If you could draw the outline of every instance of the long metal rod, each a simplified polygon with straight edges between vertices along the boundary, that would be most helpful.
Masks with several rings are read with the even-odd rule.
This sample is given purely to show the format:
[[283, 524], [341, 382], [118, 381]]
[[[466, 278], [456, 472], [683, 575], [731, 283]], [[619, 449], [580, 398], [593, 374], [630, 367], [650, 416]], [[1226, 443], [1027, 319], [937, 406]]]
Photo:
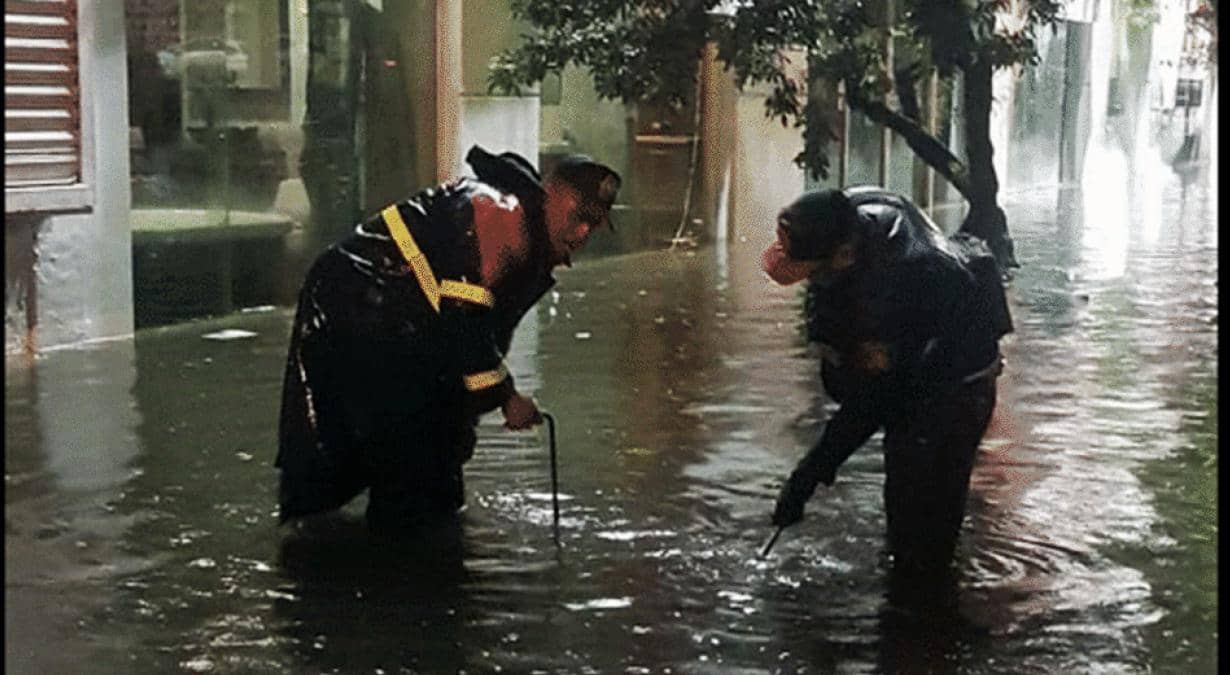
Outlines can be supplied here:
[[559, 533], [560, 514], [559, 509], [556, 443], [555, 420], [551, 414], [544, 412], [542, 415], [548, 426], [551, 481], [553, 516], [553, 533], [555, 542], [558, 546], [560, 542]]

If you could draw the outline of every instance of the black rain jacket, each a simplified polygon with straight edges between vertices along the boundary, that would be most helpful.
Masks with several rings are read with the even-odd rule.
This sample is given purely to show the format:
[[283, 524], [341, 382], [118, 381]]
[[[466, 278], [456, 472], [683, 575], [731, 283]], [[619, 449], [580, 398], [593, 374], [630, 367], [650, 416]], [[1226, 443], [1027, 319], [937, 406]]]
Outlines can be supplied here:
[[[466, 157], [477, 175], [429, 188], [359, 223], [351, 235], [326, 249], [313, 264], [301, 289], [285, 368], [276, 465], [281, 471], [279, 498], [281, 520], [339, 508], [371, 484], [371, 474], [392, 462], [407, 462], [417, 474], [445, 476], [457, 472], [473, 453], [477, 416], [502, 404], [514, 389], [503, 363], [515, 327], [532, 305], [554, 284], [542, 212], [543, 193], [539, 175], [526, 161], [508, 152], [497, 157], [475, 146]], [[525, 214], [520, 224], [528, 233], [532, 251], [526, 263], [493, 288], [479, 287], [479, 254], [470, 199], [484, 189], [517, 195]]]
[[819, 343], [822, 355], [821, 376], [828, 395], [842, 405], [827, 424], [819, 444], [801, 463], [828, 485], [834, 481], [836, 468], [880, 427], [926, 412], [928, 403], [957, 392], [962, 385], [986, 377], [994, 378], [1001, 370], [998, 340], [1013, 328], [997, 264], [983, 241], [961, 233], [945, 239], [938, 227], [909, 201], [878, 187], [848, 188], [845, 193], [857, 211], [862, 234], [855, 267], [828, 283], [809, 281], [806, 293], [805, 312], [809, 340]]

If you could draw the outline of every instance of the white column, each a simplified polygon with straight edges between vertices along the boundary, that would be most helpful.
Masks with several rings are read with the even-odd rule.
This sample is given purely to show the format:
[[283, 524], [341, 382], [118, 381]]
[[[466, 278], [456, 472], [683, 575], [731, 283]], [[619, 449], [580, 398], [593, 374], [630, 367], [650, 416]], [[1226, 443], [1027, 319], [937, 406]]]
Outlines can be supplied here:
[[307, 0], [288, 0], [289, 46], [290, 96], [290, 124], [297, 129], [303, 123], [306, 107], [306, 88], [308, 60], [308, 17]]
[[88, 128], [92, 142], [82, 147], [93, 163], [94, 203], [90, 212], [48, 216], [38, 224], [34, 243], [35, 327], [32, 346], [38, 350], [131, 335], [134, 327], [130, 212], [131, 200], [128, 134], [127, 60], [123, 2], [119, 0], [99, 0], [79, 3], [80, 45], [82, 88], [82, 126]]

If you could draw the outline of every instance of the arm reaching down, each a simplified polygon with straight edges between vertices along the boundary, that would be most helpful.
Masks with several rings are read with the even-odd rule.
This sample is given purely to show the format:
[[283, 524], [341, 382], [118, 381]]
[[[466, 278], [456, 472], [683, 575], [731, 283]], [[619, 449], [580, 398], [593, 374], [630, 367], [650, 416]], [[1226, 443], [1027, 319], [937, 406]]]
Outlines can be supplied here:
[[879, 422], [865, 406], [843, 405], [826, 424], [819, 440], [797, 465], [788, 478], [779, 495], [771, 522], [778, 527], [790, 526], [803, 518], [803, 507], [813, 494], [818, 484], [832, 485], [835, 480], [836, 469], [880, 427]]

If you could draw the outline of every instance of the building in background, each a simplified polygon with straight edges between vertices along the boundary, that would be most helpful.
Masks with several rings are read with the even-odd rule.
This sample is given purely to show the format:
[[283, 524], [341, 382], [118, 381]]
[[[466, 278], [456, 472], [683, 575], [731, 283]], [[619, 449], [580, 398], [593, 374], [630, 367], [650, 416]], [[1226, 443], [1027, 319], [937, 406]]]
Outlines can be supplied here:
[[[514, 46], [523, 27], [513, 20], [507, 0], [51, 0], [35, 3], [6, 0], [6, 353], [21, 353], [130, 335], [134, 329], [258, 305], [291, 304], [304, 266], [322, 246], [344, 235], [357, 219], [425, 186], [464, 172], [463, 155], [472, 143], [521, 153], [545, 170], [566, 152], [585, 152], [617, 168], [626, 178], [614, 216], [616, 231], [598, 233], [585, 256], [770, 235], [774, 212], [812, 183], [792, 161], [803, 145], [799, 133], [764, 117], [764, 90], [738, 91], [711, 49], [697, 61], [697, 99], [683, 110], [599, 100], [587, 73], [570, 68], [522, 96], [497, 96], [487, 92], [487, 66], [497, 51]], [[1197, 165], [1208, 158], [1216, 70], [1188, 58], [1206, 46], [1185, 20], [1198, 0], [1157, 0], [1153, 20], [1142, 24], [1127, 0], [1073, 0], [1056, 32], [1044, 31], [1039, 65], [999, 74], [992, 126], [1004, 189], [1080, 181], [1090, 144], [1117, 137], [1130, 152], [1147, 140], [1165, 160]], [[880, 181], [958, 219], [962, 203], [954, 190], [915, 159], [906, 145], [857, 114], [849, 116], [848, 131], [835, 147], [830, 185]], [[946, 85], [934, 87], [927, 120], [960, 156], [958, 97]], [[833, 94], [834, 114], [846, 114]]]

